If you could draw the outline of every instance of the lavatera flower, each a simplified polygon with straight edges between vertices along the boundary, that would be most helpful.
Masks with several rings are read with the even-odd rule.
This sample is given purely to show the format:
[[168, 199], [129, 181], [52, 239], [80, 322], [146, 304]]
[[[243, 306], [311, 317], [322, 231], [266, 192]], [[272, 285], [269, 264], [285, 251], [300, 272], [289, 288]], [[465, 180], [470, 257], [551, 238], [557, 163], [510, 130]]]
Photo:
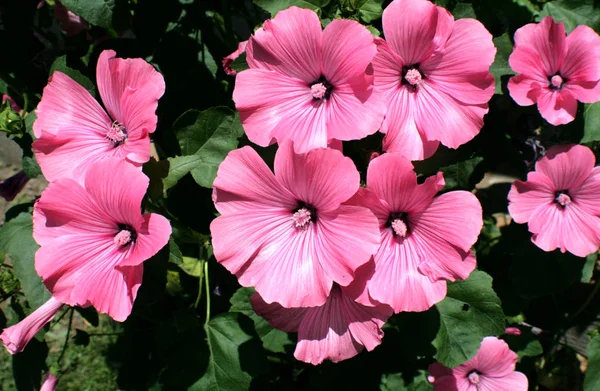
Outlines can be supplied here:
[[155, 131], [157, 121], [156, 110], [159, 98], [163, 95], [165, 87], [163, 77], [149, 64], [141, 59], [125, 59], [115, 58], [115, 51], [105, 50], [100, 55], [97, 66], [98, 90], [108, 114], [85, 88], [63, 73], [55, 71], [44, 89], [41, 101], [36, 110], [37, 119], [33, 126], [34, 134], [38, 139], [32, 144], [36, 158], [45, 177], [51, 182], [59, 178], [80, 178], [92, 162], [111, 157], [119, 158], [139, 167], [150, 159], [150, 143], [149, 134]]
[[537, 104], [540, 114], [552, 125], [561, 125], [574, 121], [577, 109], [577, 101], [592, 103], [600, 100], [600, 40], [600, 36], [588, 26], [578, 26], [566, 37], [564, 24], [555, 22], [551, 17], [546, 17], [538, 24], [528, 24], [515, 31], [515, 48], [509, 59], [510, 67], [519, 74], [509, 80], [508, 87], [511, 96], [521, 107]]

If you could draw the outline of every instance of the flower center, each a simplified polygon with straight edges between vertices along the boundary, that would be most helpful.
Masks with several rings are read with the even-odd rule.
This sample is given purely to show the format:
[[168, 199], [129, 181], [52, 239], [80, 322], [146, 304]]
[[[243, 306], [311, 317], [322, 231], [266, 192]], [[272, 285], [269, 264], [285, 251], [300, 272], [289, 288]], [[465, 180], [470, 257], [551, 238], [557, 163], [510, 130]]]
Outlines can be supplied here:
[[124, 143], [128, 136], [127, 132], [124, 126], [117, 121], [114, 121], [112, 125], [109, 129], [106, 134], [106, 138], [112, 142], [115, 147], [116, 147]]
[[407, 86], [411, 87], [412, 89], [416, 89], [419, 84], [421, 84], [422, 80], [426, 77], [422, 74], [419, 69], [419, 64], [415, 64], [411, 65], [405, 66], [402, 69], [402, 75], [401, 84]]
[[572, 203], [572, 199], [569, 195], [567, 190], [563, 190], [556, 192], [554, 202], [563, 208], [565, 208], [568, 204]]
[[314, 81], [310, 86], [312, 96], [314, 100], [318, 100], [329, 99], [333, 90], [333, 86], [326, 80], [324, 76], [321, 76], [318, 80]]
[[295, 227], [300, 230], [306, 230], [310, 224], [316, 222], [316, 216], [317, 218], [316, 209], [311, 205], [300, 201], [298, 207], [294, 211], [291, 218]]
[[471, 384], [476, 385], [478, 385], [480, 382], [480, 374], [479, 372], [474, 370], [469, 373], [467, 377]]
[[403, 239], [409, 234], [409, 228], [407, 218], [407, 214], [403, 212], [396, 213], [392, 213], [389, 217], [386, 226], [391, 228], [393, 232], [394, 236], [399, 237]]
[[113, 238], [114, 243], [119, 246], [124, 246], [136, 241], [137, 235], [135, 231], [131, 226], [123, 224], [118, 225], [119, 230], [117, 234]]
[[550, 89], [554, 90], [558, 90], [562, 89], [566, 81], [561, 75], [557, 73], [549, 78], [550, 84]]

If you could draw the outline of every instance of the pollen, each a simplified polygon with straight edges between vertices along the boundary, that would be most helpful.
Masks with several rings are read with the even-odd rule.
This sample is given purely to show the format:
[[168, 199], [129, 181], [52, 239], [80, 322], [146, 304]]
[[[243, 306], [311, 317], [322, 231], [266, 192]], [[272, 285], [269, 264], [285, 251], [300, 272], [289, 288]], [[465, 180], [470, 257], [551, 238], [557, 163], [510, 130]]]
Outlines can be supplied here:
[[124, 246], [128, 244], [132, 241], [132, 236], [131, 231], [127, 230], [128, 229], [124, 229], [120, 231], [114, 236], [114, 243], [119, 246]]
[[421, 83], [422, 79], [422, 76], [419, 70], [412, 68], [414, 69], [409, 69], [404, 77], [405, 79], [410, 85], [415, 86]]
[[478, 385], [480, 382], [480, 374], [475, 371], [474, 371], [468, 374], [468, 379], [472, 385]]
[[559, 193], [556, 197], [556, 202], [562, 206], [564, 207], [565, 206], [573, 202], [571, 198], [568, 194], [564, 193]]
[[311, 91], [313, 98], [317, 99], [321, 99], [326, 96], [327, 91], [327, 87], [322, 83], [316, 83], [311, 86]]
[[112, 142], [116, 146], [117, 146], [123, 143], [127, 137], [127, 132], [124, 126], [119, 123], [120, 122], [115, 121], [109, 129], [106, 134], [106, 138]]
[[306, 229], [311, 222], [312, 216], [311, 212], [306, 208], [301, 208], [298, 210], [292, 215], [292, 219], [295, 227], [299, 229]]
[[556, 88], [560, 88], [564, 82], [563, 78], [561, 76], [557, 74], [557, 75], [552, 76], [551, 81], [551, 85]]
[[406, 224], [401, 218], [397, 218], [392, 221], [391, 226], [394, 233], [398, 236], [402, 238], [404, 238], [408, 232], [408, 228]]

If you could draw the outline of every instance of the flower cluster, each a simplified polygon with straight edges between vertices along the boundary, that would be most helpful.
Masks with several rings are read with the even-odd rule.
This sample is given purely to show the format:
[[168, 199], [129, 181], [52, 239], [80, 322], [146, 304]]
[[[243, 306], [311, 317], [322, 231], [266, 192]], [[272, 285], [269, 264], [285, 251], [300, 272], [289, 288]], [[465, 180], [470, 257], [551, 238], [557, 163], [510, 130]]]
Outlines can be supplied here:
[[164, 90], [163, 78], [151, 65], [140, 59], [116, 59], [114, 50], [101, 52], [97, 68], [98, 87], [108, 114], [85, 88], [63, 73], [55, 72], [51, 77], [36, 112], [34, 152], [45, 177], [51, 182], [35, 204], [33, 215], [33, 237], [40, 247], [35, 256], [35, 268], [53, 297], [19, 323], [4, 330], [0, 338], [10, 353], [19, 353], [37, 332], [50, 321], [63, 305], [87, 307], [91, 306], [119, 321], [124, 321], [129, 315], [143, 276], [143, 262], [151, 257], [167, 243], [172, 230], [168, 220], [161, 215], [140, 213], [142, 200], [150, 181], [141, 171], [141, 164], [150, 159], [149, 133], [155, 131], [157, 118], [154, 113]]

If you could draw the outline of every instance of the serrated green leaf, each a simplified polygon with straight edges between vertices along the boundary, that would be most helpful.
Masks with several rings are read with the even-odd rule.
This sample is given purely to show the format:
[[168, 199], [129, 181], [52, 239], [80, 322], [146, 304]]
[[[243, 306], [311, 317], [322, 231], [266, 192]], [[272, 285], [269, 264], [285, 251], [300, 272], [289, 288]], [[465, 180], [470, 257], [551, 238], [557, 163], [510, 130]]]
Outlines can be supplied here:
[[75, 14], [81, 17], [90, 23], [107, 29], [112, 27], [113, 12], [115, 7], [115, 0], [61, 0], [61, 2], [64, 6]]
[[331, 0], [254, 0], [253, 2], [260, 7], [269, 13], [273, 17], [280, 11], [288, 8], [294, 6], [301, 8], [306, 8], [311, 9], [315, 11], [320, 11], [320, 9], [326, 6]]
[[594, 5], [594, 0], [554, 0], [546, 3], [541, 12], [537, 15], [536, 21], [541, 21], [544, 17], [549, 16], [553, 17], [556, 22], [564, 22], [567, 33], [570, 33], [573, 29], [579, 25], [586, 25], [591, 27], [597, 31], [600, 29], [600, 9]]
[[484, 337], [489, 336], [495, 336], [504, 333], [505, 327], [505, 318], [501, 306], [500, 300], [492, 288], [492, 278], [485, 273], [475, 269], [467, 280], [448, 283], [448, 289], [446, 298], [435, 306], [440, 314], [440, 328], [433, 343], [437, 350], [435, 357], [437, 361], [448, 367], [453, 368], [471, 359], [477, 352]]
[[583, 143], [587, 143], [596, 141], [600, 141], [600, 101], [592, 104], [586, 104], [584, 111], [584, 134], [580, 142]]
[[32, 215], [25, 213], [21, 213], [15, 218], [3, 225], [0, 229], [0, 251], [9, 255], [13, 264], [13, 272], [20, 282], [24, 293], [32, 309], [36, 309], [47, 301], [51, 296], [43, 284], [40, 277], [36, 273], [34, 265], [34, 256], [39, 247], [32, 237], [33, 226], [32, 221]]
[[271, 326], [268, 321], [255, 313], [251, 304], [250, 298], [255, 291], [251, 288], [242, 287], [236, 291], [230, 300], [231, 305], [230, 312], [239, 312], [249, 317], [253, 320], [255, 329], [263, 343], [263, 347], [270, 351], [278, 353], [285, 353], [285, 346], [292, 344], [288, 334]]
[[236, 148], [238, 144], [238, 138], [242, 136], [243, 131], [238, 114], [225, 107], [215, 107], [204, 111], [190, 110], [177, 119], [173, 127], [180, 145], [183, 156], [168, 159], [170, 165], [167, 177], [163, 181], [165, 191], [172, 187], [189, 172], [200, 186], [211, 188], [219, 165], [230, 151]]
[[[253, 335], [247, 331], [248, 321], [251, 325], [250, 320], [242, 314], [229, 312], [219, 315], [208, 322], [205, 327], [209, 349], [211, 354], [206, 372], [201, 379], [192, 386], [190, 390], [215, 391], [245, 391], [249, 389], [253, 376], [259, 373], [257, 366], [263, 364], [265, 357], [258, 352], [241, 349], [242, 345], [247, 346], [253, 339]], [[249, 356], [242, 357], [245, 353]], [[242, 367], [242, 360], [245, 366]]]
[[584, 391], [596, 391], [600, 389], [600, 335], [596, 335], [596, 336], [592, 338], [589, 344], [587, 349], [588, 357], [588, 364], [584, 380]]
[[497, 50], [496, 56], [494, 61], [490, 68], [490, 73], [495, 77], [495, 94], [502, 94], [501, 81], [501, 76], [508, 75], [512, 75], [516, 74], [509, 65], [508, 59], [513, 50], [513, 46], [508, 34], [506, 32], [500, 36], [493, 39], [493, 42]]
[[56, 71], [62, 72], [81, 85], [93, 95], [91, 96], [95, 96], [96, 92], [93, 83], [85, 76], [79, 71], [71, 68], [67, 66], [66, 56], [61, 56], [56, 59], [51, 66], [49, 74], [52, 75]]

